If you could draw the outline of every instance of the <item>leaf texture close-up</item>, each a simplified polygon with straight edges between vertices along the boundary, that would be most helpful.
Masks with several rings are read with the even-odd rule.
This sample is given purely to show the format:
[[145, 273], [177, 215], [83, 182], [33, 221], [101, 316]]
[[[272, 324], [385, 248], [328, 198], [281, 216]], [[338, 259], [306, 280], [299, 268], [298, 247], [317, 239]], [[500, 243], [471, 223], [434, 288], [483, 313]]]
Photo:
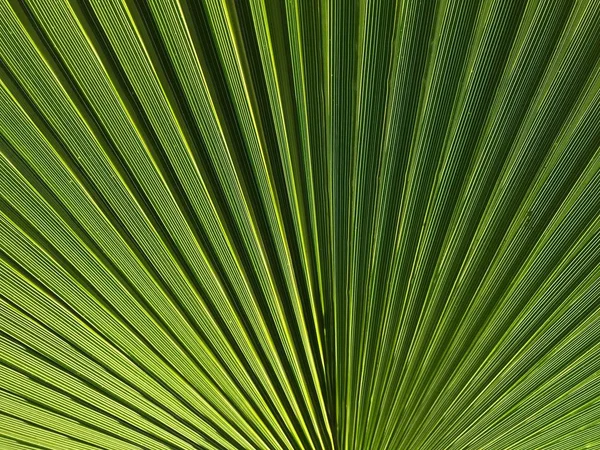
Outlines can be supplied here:
[[0, 0], [0, 450], [240, 450], [289, 450], [600, 449], [600, 0]]

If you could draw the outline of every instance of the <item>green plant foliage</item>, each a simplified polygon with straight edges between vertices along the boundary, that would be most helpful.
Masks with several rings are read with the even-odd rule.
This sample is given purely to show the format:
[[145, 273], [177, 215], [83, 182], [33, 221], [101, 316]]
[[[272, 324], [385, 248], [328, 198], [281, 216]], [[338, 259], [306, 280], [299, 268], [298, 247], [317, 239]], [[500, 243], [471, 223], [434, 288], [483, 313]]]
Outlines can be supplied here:
[[0, 0], [0, 450], [268, 449], [289, 450], [600, 449], [600, 0]]

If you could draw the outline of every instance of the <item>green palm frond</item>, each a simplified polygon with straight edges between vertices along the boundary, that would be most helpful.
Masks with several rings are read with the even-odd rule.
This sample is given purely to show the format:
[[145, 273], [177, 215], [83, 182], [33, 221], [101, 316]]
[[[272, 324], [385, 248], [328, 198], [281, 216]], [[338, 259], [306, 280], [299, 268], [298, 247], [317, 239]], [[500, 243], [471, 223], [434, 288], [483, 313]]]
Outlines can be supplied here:
[[600, 1], [587, 0], [0, 0], [0, 450], [267, 449], [286, 450], [600, 449]]

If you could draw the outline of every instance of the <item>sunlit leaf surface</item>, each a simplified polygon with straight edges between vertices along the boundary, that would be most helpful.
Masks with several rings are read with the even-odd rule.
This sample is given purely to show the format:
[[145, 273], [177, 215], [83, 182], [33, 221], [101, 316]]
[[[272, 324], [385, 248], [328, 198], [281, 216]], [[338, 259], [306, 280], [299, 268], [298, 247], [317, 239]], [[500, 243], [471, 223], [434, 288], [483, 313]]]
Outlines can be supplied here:
[[0, 0], [0, 450], [266, 449], [334, 450], [557, 449], [600, 448], [600, 0]]

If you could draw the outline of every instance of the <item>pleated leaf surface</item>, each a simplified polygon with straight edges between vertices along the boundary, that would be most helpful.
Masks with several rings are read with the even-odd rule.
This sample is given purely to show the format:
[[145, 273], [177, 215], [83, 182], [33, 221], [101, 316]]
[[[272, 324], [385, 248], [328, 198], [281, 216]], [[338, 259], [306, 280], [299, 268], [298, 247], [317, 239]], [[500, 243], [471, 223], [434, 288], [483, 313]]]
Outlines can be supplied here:
[[287, 450], [600, 449], [600, 1], [583, 0], [0, 0], [0, 449], [93, 450], [244, 449]]

